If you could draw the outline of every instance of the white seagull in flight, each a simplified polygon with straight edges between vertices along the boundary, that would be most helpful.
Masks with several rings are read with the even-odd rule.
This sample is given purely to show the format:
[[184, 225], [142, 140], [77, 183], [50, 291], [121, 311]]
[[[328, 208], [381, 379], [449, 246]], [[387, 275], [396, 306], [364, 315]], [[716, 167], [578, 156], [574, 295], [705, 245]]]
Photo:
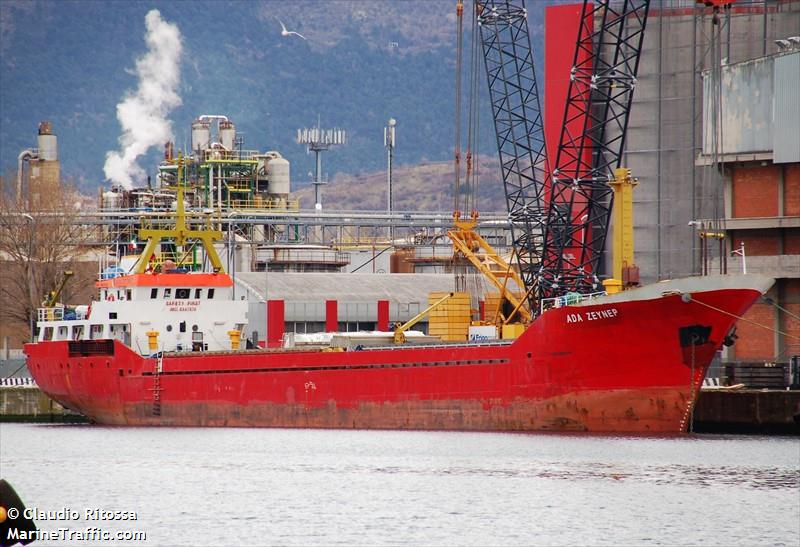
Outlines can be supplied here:
[[307, 39], [304, 36], [297, 32], [293, 31], [288, 31], [286, 27], [283, 23], [279, 18], [275, 17], [281, 25], [282, 29], [281, 35], [286, 36], [295, 35], [305, 40]]

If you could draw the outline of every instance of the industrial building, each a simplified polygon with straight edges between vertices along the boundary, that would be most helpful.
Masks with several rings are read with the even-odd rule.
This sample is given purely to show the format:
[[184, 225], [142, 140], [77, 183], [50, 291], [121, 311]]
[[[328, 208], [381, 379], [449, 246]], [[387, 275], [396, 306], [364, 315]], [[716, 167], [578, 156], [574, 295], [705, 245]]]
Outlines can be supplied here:
[[[763, 301], [756, 304], [745, 317], [754, 323], [744, 321], [738, 325], [739, 342], [731, 348], [728, 357], [739, 361], [767, 360], [780, 362], [800, 353], [800, 342], [788, 335], [800, 333], [800, 101], [796, 90], [800, 81], [800, 37], [794, 37], [796, 45], [776, 54], [727, 65], [722, 70], [721, 103], [718, 132], [720, 142], [717, 161], [724, 170], [724, 211], [725, 247], [732, 253], [709, 261], [709, 269], [714, 271], [727, 268], [728, 272], [764, 273], [776, 278], [776, 283]], [[713, 124], [708, 116], [704, 118], [704, 151], [697, 163], [713, 162]], [[711, 95], [705, 93], [704, 113], [713, 112]], [[704, 73], [704, 88], [710, 88], [711, 75]], [[754, 324], [770, 326], [771, 332]]]
[[755, 305], [744, 318], [772, 328], [768, 330], [740, 320], [737, 343], [727, 351], [726, 360], [786, 362], [800, 351], [797, 341], [780, 333], [800, 333], [800, 105], [797, 92], [800, 75], [800, 1], [738, 1], [717, 10], [701, 2], [676, 1], [653, 4], [645, 37], [629, 126], [624, 163], [639, 180], [634, 194], [636, 258], [643, 283], [705, 273], [742, 272], [745, 261], [748, 273], [762, 273], [778, 279], [767, 300]]
[[[719, 77], [712, 83], [714, 66], [730, 67], [739, 63], [782, 54], [776, 41], [800, 34], [800, 2], [736, 2], [723, 9], [715, 10], [700, 3], [675, 1], [657, 3], [651, 8], [628, 131], [625, 163], [640, 181], [634, 193], [636, 257], [644, 283], [702, 273], [700, 227], [689, 221], [724, 218], [723, 187], [730, 173], [724, 168], [711, 165], [709, 153], [711, 142], [704, 144], [704, 136], [710, 132], [708, 110], [715, 102], [710, 94], [729, 87], [730, 83]], [[744, 105], [723, 104], [718, 112], [719, 118], [735, 118]], [[773, 112], [767, 111], [759, 127], [739, 128], [745, 133], [753, 130], [772, 131]], [[727, 136], [720, 144], [732, 142], [733, 134], [726, 131]], [[772, 74], [765, 74], [768, 78], [762, 85], [771, 85]], [[766, 153], [771, 147], [759, 150]]]
[[[241, 290], [250, 302], [248, 336], [255, 332], [258, 340], [267, 340], [267, 314], [271, 308], [264, 302], [281, 303], [279, 308], [282, 325], [278, 338], [285, 332], [301, 334], [331, 331], [348, 332], [382, 330], [389, 330], [388, 326], [407, 321], [428, 307], [428, 294], [432, 292], [447, 292], [453, 290], [453, 276], [445, 274], [419, 274], [415, 275], [393, 274], [372, 275], [340, 273], [334, 276], [322, 273], [268, 273], [244, 273], [237, 276], [237, 291]], [[427, 332], [428, 319], [423, 317], [416, 329]]]

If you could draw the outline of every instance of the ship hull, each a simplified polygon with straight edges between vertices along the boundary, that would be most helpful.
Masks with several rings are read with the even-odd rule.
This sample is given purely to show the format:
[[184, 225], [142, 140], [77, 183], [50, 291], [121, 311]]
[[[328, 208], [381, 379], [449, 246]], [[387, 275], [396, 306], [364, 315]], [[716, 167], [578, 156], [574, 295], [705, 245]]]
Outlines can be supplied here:
[[642, 293], [641, 298], [612, 297], [587, 305], [561, 307], [542, 314], [514, 343], [469, 345], [413, 346], [355, 351], [258, 351], [167, 354], [161, 359], [142, 357], [118, 341], [42, 342], [25, 346], [30, 370], [40, 387], [55, 400], [99, 423], [122, 425], [355, 428], [518, 431], [574, 431], [652, 433], [678, 433], [686, 431], [707, 368], [734, 323], [766, 289], [740, 286], [679, 291], [665, 284], [659, 294]]

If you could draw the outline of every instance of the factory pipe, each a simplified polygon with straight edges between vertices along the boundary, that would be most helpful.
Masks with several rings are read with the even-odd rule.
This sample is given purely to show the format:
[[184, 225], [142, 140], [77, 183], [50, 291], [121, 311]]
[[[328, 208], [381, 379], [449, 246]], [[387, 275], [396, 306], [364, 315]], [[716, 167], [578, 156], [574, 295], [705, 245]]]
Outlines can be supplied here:
[[24, 160], [32, 160], [39, 159], [38, 150], [36, 149], [26, 149], [21, 152], [18, 157], [18, 162], [17, 183], [16, 190], [17, 200], [20, 204], [22, 201], [23, 165]]

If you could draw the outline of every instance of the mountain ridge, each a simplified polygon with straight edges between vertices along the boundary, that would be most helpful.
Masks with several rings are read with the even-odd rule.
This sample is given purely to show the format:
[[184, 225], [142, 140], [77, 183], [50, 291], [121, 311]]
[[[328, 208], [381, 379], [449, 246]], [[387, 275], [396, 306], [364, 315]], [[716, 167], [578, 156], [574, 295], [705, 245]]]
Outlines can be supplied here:
[[[318, 124], [348, 130], [348, 144], [325, 155], [324, 170], [356, 176], [381, 170], [386, 159], [381, 133], [390, 116], [398, 121], [395, 166], [400, 167], [449, 160], [453, 155], [455, 38], [455, 2], [406, 0], [398, 3], [341, 0], [329, 2], [161, 2], [156, 5], [164, 19], [180, 27], [184, 46], [179, 93], [183, 103], [169, 115], [177, 148], [187, 148], [191, 121], [201, 114], [225, 114], [235, 122], [247, 148], [279, 151], [291, 162], [294, 174], [313, 170], [313, 157], [294, 141], [296, 129]], [[148, 50], [144, 40], [144, 17], [153, 4], [136, 1], [108, 3], [3, 0], [0, 9], [0, 173], [15, 171], [18, 152], [35, 146], [38, 122], [49, 119], [58, 138], [63, 176], [74, 179], [85, 192], [105, 184], [102, 168], [107, 152], [119, 149], [120, 126], [116, 117], [117, 104], [138, 85], [131, 67]], [[485, 86], [482, 79], [479, 108], [482, 121], [477, 152], [495, 157], [496, 145]], [[529, 18], [536, 56], [540, 59], [542, 4], [534, 2]], [[156, 146], [138, 161], [148, 174], [154, 173], [163, 150]], [[309, 38], [282, 37], [277, 19]], [[305, 177], [293, 176], [302, 190]]]

